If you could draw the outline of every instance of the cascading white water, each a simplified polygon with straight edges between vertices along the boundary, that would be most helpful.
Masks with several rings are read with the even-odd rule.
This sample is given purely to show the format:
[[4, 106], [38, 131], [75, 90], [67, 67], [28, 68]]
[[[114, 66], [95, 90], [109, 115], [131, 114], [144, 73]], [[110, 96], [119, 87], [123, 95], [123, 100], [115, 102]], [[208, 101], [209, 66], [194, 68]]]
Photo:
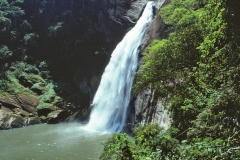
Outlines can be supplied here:
[[147, 4], [141, 17], [133, 28], [127, 33], [123, 39], [117, 46], [113, 52], [109, 63], [106, 68], [102, 76], [100, 84], [98, 89], [93, 100], [93, 108], [91, 112], [89, 122], [86, 127], [88, 129], [102, 131], [121, 131], [125, 125], [127, 110], [130, 100], [131, 94], [131, 90], [134, 78], [134, 73], [136, 70], [138, 59], [138, 48], [141, 42], [146, 29], [151, 21], [153, 17], [153, 10], [154, 2], [150, 1]]

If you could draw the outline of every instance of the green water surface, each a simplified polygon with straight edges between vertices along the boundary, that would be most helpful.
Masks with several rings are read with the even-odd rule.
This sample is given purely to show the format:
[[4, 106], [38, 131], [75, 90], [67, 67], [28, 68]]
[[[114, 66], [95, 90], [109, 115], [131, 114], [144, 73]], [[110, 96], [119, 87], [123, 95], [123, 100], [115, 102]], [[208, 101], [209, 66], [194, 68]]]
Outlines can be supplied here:
[[106, 140], [112, 135], [108, 133], [102, 133], [91, 131], [86, 131], [82, 125], [78, 123], [63, 123], [61, 124], [53, 125], [43, 124], [25, 127], [17, 129], [8, 130], [0, 131], [0, 160], [57, 160], [97, 160], [103, 148], [101, 142]]

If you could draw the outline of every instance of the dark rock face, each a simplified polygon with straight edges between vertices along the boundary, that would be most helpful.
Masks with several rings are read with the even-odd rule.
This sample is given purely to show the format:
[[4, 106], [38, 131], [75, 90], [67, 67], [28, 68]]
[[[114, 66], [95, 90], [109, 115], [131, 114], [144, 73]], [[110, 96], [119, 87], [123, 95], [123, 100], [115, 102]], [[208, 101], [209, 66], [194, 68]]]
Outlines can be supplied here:
[[[29, 18], [30, 22], [34, 25], [33, 27], [40, 31], [49, 33], [51, 30], [49, 27], [54, 26], [61, 30], [52, 30], [51, 34], [58, 34], [58, 32], [62, 32], [66, 38], [69, 36], [73, 36], [77, 39], [71, 39], [81, 41], [75, 43], [80, 43], [83, 41], [93, 41], [97, 42], [106, 41], [110, 43], [110, 41], [116, 41], [114, 34], [118, 33], [118, 37], [120, 36], [119, 29], [118, 32], [112, 33], [113, 29], [122, 28], [120, 31], [124, 29], [123, 25], [127, 25], [123, 21], [123, 17], [125, 13], [130, 7], [132, 1], [124, 0], [85, 0], [29, 0], [24, 2], [24, 9], [26, 10], [26, 14]], [[71, 29], [73, 30], [66, 30]]]
[[[134, 123], [141, 123], [145, 124], [150, 123], [157, 123], [161, 126], [168, 128], [170, 125], [170, 119], [166, 112], [166, 107], [168, 107], [162, 104], [160, 99], [156, 99], [155, 94], [154, 95], [155, 91], [150, 87], [146, 87], [137, 97], [134, 103], [135, 113]], [[167, 37], [168, 35], [167, 31], [167, 27], [163, 22], [163, 21], [159, 15], [157, 14], [146, 32], [145, 36], [141, 45], [140, 50], [142, 51], [155, 39], [162, 39]], [[162, 4], [164, 5], [168, 4], [171, 0], [167, 0]], [[139, 67], [142, 63], [140, 59], [139, 63]]]
[[[135, 23], [141, 15], [147, 0], [56, 0], [25, 0], [23, 4], [19, 4], [25, 11], [25, 19], [31, 24], [32, 32], [38, 36], [36, 42], [37, 50], [30, 50], [28, 55], [30, 60], [35, 58], [46, 61], [50, 68], [52, 74], [55, 81], [74, 83], [84, 96], [80, 99], [87, 102], [82, 105], [84, 109], [80, 111], [76, 108], [75, 113], [69, 113], [69, 108], [75, 108], [74, 103], [70, 104], [66, 101], [62, 101], [55, 92], [53, 97], [45, 95], [50, 98], [43, 101], [34, 96], [20, 94], [10, 98], [2, 96], [0, 98], [0, 129], [5, 129], [21, 127], [25, 125], [37, 124], [42, 122], [51, 123], [55, 123], [67, 120], [86, 120], [90, 111], [89, 103], [98, 87], [102, 73], [110, 58], [111, 53], [117, 44], [122, 39], [124, 35]], [[153, 113], [160, 112], [159, 109], [152, 110], [147, 109], [155, 105], [151, 100], [153, 96], [151, 91], [145, 90], [137, 99], [135, 107], [136, 113], [135, 122], [151, 122], [158, 117], [154, 118]], [[165, 28], [159, 16], [156, 17], [148, 30], [142, 46], [142, 51], [154, 38], [165, 37]], [[46, 84], [38, 81], [29, 81], [25, 74], [19, 77], [19, 83], [25, 87], [31, 88], [32, 91], [38, 95], [44, 94], [46, 90]], [[164, 0], [154, 0], [156, 5], [156, 11], [164, 1]], [[38, 74], [40, 70], [25, 70], [28, 72]], [[129, 116], [133, 116], [132, 108]]]
[[[58, 81], [59, 80], [75, 84], [81, 91], [86, 101], [86, 106], [93, 97], [99, 83], [102, 73], [110, 58], [111, 53], [117, 44], [123, 37], [129, 28], [131, 28], [140, 16], [147, 0], [66, 0], [25, 0], [22, 7], [25, 11], [27, 20], [32, 25], [33, 31], [39, 35], [38, 43], [40, 47], [38, 51], [39, 53], [31, 53], [36, 57], [47, 61], [54, 78]], [[162, 3], [163, 0], [155, 0], [157, 4]], [[41, 90], [36, 90], [36, 92], [41, 92]]]

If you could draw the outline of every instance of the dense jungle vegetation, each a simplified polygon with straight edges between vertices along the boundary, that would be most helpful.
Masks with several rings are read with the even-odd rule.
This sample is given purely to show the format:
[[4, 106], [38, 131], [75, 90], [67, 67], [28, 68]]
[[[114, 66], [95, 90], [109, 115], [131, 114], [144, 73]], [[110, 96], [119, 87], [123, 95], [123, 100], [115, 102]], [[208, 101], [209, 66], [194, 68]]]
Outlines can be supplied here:
[[151, 124], [144, 126], [137, 126], [134, 130], [135, 135], [133, 139], [126, 134], [117, 134], [104, 143], [104, 150], [100, 158], [103, 159], [117, 159], [128, 160], [153, 159], [174, 160], [185, 159], [198, 160], [202, 159], [227, 160], [236, 160], [240, 159], [240, 73], [240, 22], [239, 18], [240, 14], [239, 8], [240, 4], [240, 0], [172, 0], [171, 3], [161, 8], [159, 13], [169, 28], [170, 35], [167, 39], [157, 40], [153, 41], [151, 45], [145, 49], [143, 60], [144, 63], [136, 74], [137, 78], [134, 88], [136, 94], [149, 85], [156, 90], [156, 94], [159, 99], [162, 99], [167, 106], [172, 119], [172, 123], [170, 128], [166, 130], [159, 127], [155, 124]]
[[[89, 108], [90, 95], [94, 88], [96, 76], [100, 75], [104, 68], [103, 67], [106, 62], [108, 51], [105, 42], [104, 32], [106, 28], [103, 23], [101, 30], [98, 24], [105, 19], [99, 15], [99, 21], [91, 21], [91, 17], [98, 16], [97, 11], [93, 13], [86, 9], [86, 13], [82, 13], [79, 9], [83, 3], [90, 5], [90, 1], [74, 1], [75, 5], [72, 5], [73, 1], [57, 1], [47, 0], [43, 1], [11, 0], [0, 0], [0, 97], [14, 98], [20, 94], [38, 97], [41, 99], [37, 109], [54, 106], [67, 106], [67, 110], [72, 113]], [[85, 28], [84, 26], [92, 24], [92, 27]], [[92, 84], [82, 84], [82, 89], [80, 85], [81, 82]], [[95, 34], [99, 35], [96, 37], [92, 36]], [[99, 54], [95, 54], [97, 50]]]
[[[0, 96], [2, 101], [7, 100], [13, 101], [13, 99], [17, 99], [21, 96], [23, 96], [35, 99], [40, 99], [39, 105], [36, 107], [38, 117], [43, 116], [41, 119], [42, 122], [55, 123], [64, 119], [65, 119], [79, 109], [80, 102], [79, 101], [80, 94], [78, 89], [73, 89], [77, 87], [66, 86], [59, 78], [53, 80], [52, 73], [53, 73], [54, 65], [50, 68], [49, 66], [51, 57], [60, 63], [58, 59], [60, 56], [53, 57], [48, 53], [54, 52], [55, 45], [52, 42], [52, 47], [44, 47], [42, 42], [49, 42], [53, 36], [46, 34], [49, 41], [43, 38], [43, 33], [41, 33], [34, 26], [35, 24], [30, 22], [23, 5], [25, 0], [1, 0], [0, 3]], [[59, 107], [64, 110], [64, 117], [57, 120], [49, 121], [50, 118], [44, 118], [52, 116], [47, 114], [51, 112]], [[49, 28], [50, 33], [59, 31], [61, 27]], [[50, 58], [48, 59], [44, 58], [47, 53]], [[13, 106], [7, 105], [11, 109], [15, 111]], [[28, 114], [22, 115], [23, 117], [28, 116]], [[49, 73], [51, 68], [53, 72]], [[32, 116], [36, 116], [35, 112]], [[74, 105], [75, 102], [78, 105]], [[67, 77], [66, 75], [62, 77]], [[12, 111], [8, 113], [13, 113]], [[64, 106], [68, 105], [68, 107]]]

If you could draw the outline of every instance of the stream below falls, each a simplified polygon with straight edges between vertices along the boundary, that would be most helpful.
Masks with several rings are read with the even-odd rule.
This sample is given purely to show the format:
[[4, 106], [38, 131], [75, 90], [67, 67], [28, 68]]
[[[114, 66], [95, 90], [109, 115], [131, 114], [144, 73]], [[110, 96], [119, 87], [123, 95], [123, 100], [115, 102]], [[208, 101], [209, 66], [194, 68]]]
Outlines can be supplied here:
[[102, 141], [106, 141], [111, 135], [110, 133], [105, 133], [86, 130], [78, 123], [61, 123], [63, 124], [52, 125], [46, 124], [42, 124], [25, 127], [17, 129], [8, 130], [4, 130], [0, 131], [0, 160], [63, 160], [98, 160], [103, 148], [101, 144]]

